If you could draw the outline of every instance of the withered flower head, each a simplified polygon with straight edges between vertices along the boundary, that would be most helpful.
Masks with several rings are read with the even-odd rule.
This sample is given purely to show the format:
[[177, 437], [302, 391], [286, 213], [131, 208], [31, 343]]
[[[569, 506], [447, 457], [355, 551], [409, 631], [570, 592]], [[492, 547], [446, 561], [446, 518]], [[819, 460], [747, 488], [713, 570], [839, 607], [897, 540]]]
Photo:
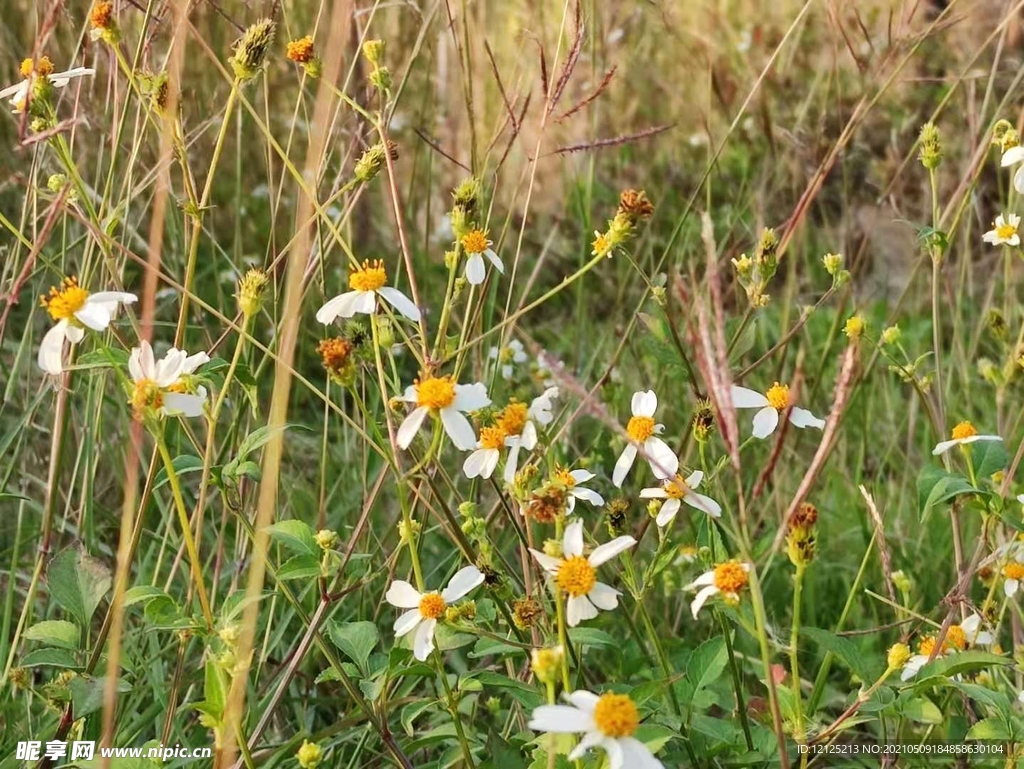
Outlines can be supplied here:
[[242, 81], [250, 80], [256, 76], [265, 64], [266, 56], [274, 39], [276, 31], [276, 25], [270, 18], [264, 18], [249, 26], [235, 45], [234, 54], [230, 60], [232, 67], [237, 78]]
[[634, 222], [639, 219], [647, 219], [651, 217], [654, 211], [653, 203], [647, 197], [645, 191], [639, 190], [628, 189], [623, 191], [620, 196], [619, 212], [624, 214], [631, 218]]

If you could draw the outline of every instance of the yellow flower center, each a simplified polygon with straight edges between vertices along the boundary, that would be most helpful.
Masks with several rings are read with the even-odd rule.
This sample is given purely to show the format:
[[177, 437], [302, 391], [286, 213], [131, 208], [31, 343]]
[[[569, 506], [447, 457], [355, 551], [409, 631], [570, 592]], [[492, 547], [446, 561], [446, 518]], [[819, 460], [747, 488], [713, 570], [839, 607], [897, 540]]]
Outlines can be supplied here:
[[453, 402], [455, 395], [455, 385], [451, 377], [430, 377], [416, 383], [417, 402], [419, 407], [424, 407], [434, 410], [439, 410], [448, 406]]
[[964, 650], [967, 645], [967, 639], [965, 631], [959, 625], [951, 625], [947, 633], [946, 640], [946, 647], [954, 647], [959, 650]]
[[312, 37], [308, 36], [292, 41], [287, 44], [286, 56], [290, 60], [297, 63], [302, 64], [312, 61], [314, 48]]
[[499, 450], [504, 446], [505, 434], [499, 425], [481, 428], [480, 439], [481, 448]]
[[107, 29], [110, 25], [112, 17], [113, 8], [112, 3], [104, 0], [105, 1], [98, 2], [94, 5], [90, 14], [90, 21], [93, 27], [100, 29]]
[[637, 443], [643, 443], [655, 433], [655, 422], [652, 417], [642, 416], [633, 416], [629, 421], [626, 428], [627, 433], [631, 440]]
[[421, 597], [419, 605], [419, 610], [423, 618], [428, 619], [437, 619], [445, 612], [446, 604], [440, 594], [436, 592], [432, 592], [426, 594]]
[[383, 286], [387, 279], [383, 260], [377, 260], [372, 261], [365, 260], [361, 267], [351, 272], [349, 280], [350, 289], [357, 291], [375, 291]]
[[776, 382], [768, 390], [765, 395], [770, 405], [777, 410], [782, 410], [788, 407], [789, 403], [789, 386]]
[[130, 402], [137, 416], [140, 416], [149, 409], [158, 409], [162, 406], [163, 400], [163, 394], [161, 389], [154, 380], [144, 379], [135, 382]]
[[78, 285], [77, 277], [72, 276], [64, 279], [60, 286], [51, 288], [48, 296], [41, 298], [40, 303], [48, 312], [54, 320], [72, 320], [74, 316], [84, 305], [90, 293]]
[[667, 482], [664, 486], [664, 490], [669, 497], [675, 499], [680, 499], [686, 495], [690, 490], [682, 476], [677, 474], [673, 479]]
[[42, 77], [48, 77], [54, 70], [54, 66], [48, 57], [44, 55], [34, 62], [31, 58], [24, 59], [19, 67], [19, 71], [23, 78], [28, 79], [34, 73]]
[[573, 488], [576, 484], [576, 482], [568, 468], [557, 467], [554, 473], [554, 479], [568, 488]]
[[592, 253], [595, 255], [605, 255], [609, 253], [611, 248], [610, 242], [605, 234], [601, 233], [595, 233], [595, 238], [592, 244], [593, 249]]
[[685, 545], [678, 548], [678, 556], [685, 558], [693, 558], [697, 555], [697, 550], [695, 546], [689, 545]]
[[995, 227], [997, 237], [1001, 239], [1011, 239], [1017, 232], [1017, 227], [1009, 223], [1005, 223]]
[[1020, 580], [1024, 579], [1024, 564], [1012, 562], [1003, 567], [1003, 574], [1006, 579]]
[[485, 232], [481, 230], [477, 229], [468, 233], [462, 237], [462, 245], [466, 252], [470, 254], [476, 254], [485, 252], [489, 246]]
[[521, 434], [527, 421], [528, 411], [526, 404], [517, 402], [510, 402], [500, 413], [497, 418], [497, 424], [508, 436], [516, 436]]
[[727, 561], [715, 567], [714, 574], [714, 585], [721, 591], [727, 593], [737, 593], [748, 584], [748, 573], [738, 561]]
[[564, 560], [558, 570], [556, 578], [558, 586], [572, 597], [578, 597], [588, 594], [596, 582], [596, 571], [586, 558], [579, 556], [573, 556]]
[[972, 437], [978, 434], [976, 429], [971, 422], [965, 420], [956, 425], [952, 430], [952, 439], [956, 440], [960, 440]]
[[918, 646], [918, 654], [926, 657], [930, 657], [935, 648], [936, 642], [936, 638], [929, 636], [920, 640]]
[[600, 696], [594, 710], [593, 717], [598, 730], [607, 737], [614, 738], [622, 738], [632, 736], [636, 731], [639, 725], [639, 714], [636, 706], [628, 695], [608, 693]]

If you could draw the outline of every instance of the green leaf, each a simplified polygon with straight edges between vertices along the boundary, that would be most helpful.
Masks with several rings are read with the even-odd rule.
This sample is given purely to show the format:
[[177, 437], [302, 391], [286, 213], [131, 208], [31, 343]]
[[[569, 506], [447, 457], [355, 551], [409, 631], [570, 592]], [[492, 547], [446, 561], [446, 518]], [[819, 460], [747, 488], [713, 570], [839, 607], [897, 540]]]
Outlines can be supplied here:
[[103, 563], [75, 548], [71, 548], [58, 553], [49, 564], [47, 571], [47, 583], [50, 593], [57, 602], [75, 618], [82, 627], [88, 626], [91, 619], [100, 602], [111, 587], [112, 579], [109, 571]]
[[106, 368], [116, 366], [127, 367], [129, 359], [129, 353], [122, 349], [114, 347], [103, 347], [103, 348], [85, 353], [77, 357], [74, 365], [74, 369], [83, 369]]
[[[86, 676], [77, 676], [70, 681], [68, 685], [72, 698], [74, 715], [76, 719], [88, 715], [101, 709], [103, 705], [108, 678], [104, 677], [95, 678]], [[124, 693], [131, 691], [131, 686], [126, 681], [119, 679], [117, 683], [117, 692]]]
[[276, 575], [277, 579], [282, 581], [296, 579], [310, 579], [320, 577], [320, 562], [317, 557], [310, 555], [297, 555], [290, 559], [279, 568]]
[[[184, 454], [173, 458], [172, 463], [176, 474], [179, 478], [184, 475], [201, 471], [203, 467], [203, 461], [200, 457], [189, 454]], [[153, 488], [156, 489], [161, 487], [169, 481], [166, 467], [161, 467], [154, 479]]]
[[130, 588], [126, 591], [124, 597], [124, 607], [126, 608], [137, 603], [142, 603], [147, 604], [151, 601], [160, 598], [166, 598], [173, 601], [167, 593], [163, 590], [154, 586], [146, 585], [141, 585]]
[[692, 730], [721, 743], [730, 744], [739, 744], [743, 739], [739, 732], [738, 728], [729, 721], [718, 719], [696, 712], [691, 719], [690, 726]]
[[895, 703], [898, 711], [902, 716], [914, 722], [928, 724], [937, 724], [942, 723], [944, 719], [941, 710], [930, 700], [924, 697], [912, 697], [906, 700], [901, 696]]
[[970, 444], [971, 458], [975, 468], [976, 478], [980, 481], [991, 476], [998, 471], [1003, 470], [1007, 467], [1008, 457], [1004, 443], [1000, 441], [981, 441]]
[[979, 720], [971, 727], [965, 736], [965, 740], [1006, 740], [1010, 739], [1010, 735], [1007, 729], [1006, 724], [1001, 718], [995, 717], [990, 717]]
[[228, 685], [227, 677], [221, 667], [212, 659], [208, 659], [205, 665], [204, 690], [205, 702], [209, 708], [208, 712], [219, 721], [223, 719], [223, 714], [227, 699]]
[[328, 635], [337, 647], [366, 673], [368, 657], [379, 641], [379, 632], [374, 622], [364, 621], [355, 622], [333, 622], [328, 627]]
[[300, 554], [315, 556], [319, 556], [320, 549], [316, 543], [312, 528], [304, 522], [296, 519], [290, 519], [277, 522], [266, 527], [265, 531], [276, 541], [282, 545]]
[[485, 686], [500, 689], [509, 696], [516, 700], [519, 704], [528, 709], [538, 706], [544, 701], [537, 688], [493, 671], [482, 671], [474, 676], [476, 680]]
[[576, 646], [586, 645], [599, 647], [603, 646], [614, 647], [619, 645], [619, 642], [606, 632], [595, 628], [581, 627], [575, 627], [568, 630], [569, 640]]
[[962, 476], [946, 472], [941, 468], [930, 465], [926, 465], [921, 471], [917, 479], [917, 485], [920, 515], [924, 517], [933, 506], [937, 505], [963, 494], [977, 493], [976, 489]]
[[59, 620], [50, 620], [40, 622], [32, 626], [25, 631], [25, 639], [39, 641], [48, 646], [73, 650], [77, 650], [80, 633], [79, 628], [71, 622]]
[[77, 669], [81, 667], [73, 656], [68, 650], [52, 647], [43, 647], [29, 652], [21, 658], [19, 666], [25, 668], [45, 666], [52, 666], [67, 669]]
[[475, 659], [490, 656], [497, 656], [501, 657], [525, 654], [526, 650], [511, 644], [503, 643], [497, 639], [487, 638], [480, 638], [468, 654], [468, 658]]
[[800, 628], [800, 634], [811, 640], [821, 648], [833, 654], [839, 661], [864, 682], [873, 682], [881, 672], [879, 666], [868, 661], [853, 642], [823, 629], [810, 627]]
[[691, 704], [700, 692], [715, 682], [724, 670], [728, 660], [725, 639], [721, 636], [716, 636], [707, 640], [691, 653], [687, 661], [683, 680], [677, 686], [680, 702], [687, 705]]
[[276, 434], [289, 429], [300, 429], [307, 430], [312, 429], [303, 425], [295, 423], [289, 423], [282, 426], [273, 427], [268, 425], [257, 429], [244, 438], [239, 446], [235, 460], [240, 461], [249, 454], [257, 450], [273, 439]]
[[1013, 662], [1010, 658], [979, 650], [970, 650], [950, 655], [946, 657], [936, 659], [922, 668], [917, 677], [919, 680], [913, 688], [918, 689], [925, 684], [929, 684], [928, 679], [937, 677], [949, 678], [962, 673], [993, 665], [1008, 665]]

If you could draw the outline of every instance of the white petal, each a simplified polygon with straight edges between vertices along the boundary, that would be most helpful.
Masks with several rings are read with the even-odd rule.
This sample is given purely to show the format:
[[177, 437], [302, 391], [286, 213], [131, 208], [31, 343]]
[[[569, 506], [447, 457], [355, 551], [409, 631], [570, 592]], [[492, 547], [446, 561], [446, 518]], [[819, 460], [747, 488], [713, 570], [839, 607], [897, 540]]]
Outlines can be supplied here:
[[774, 408], [770, 406], [766, 406], [756, 413], [753, 420], [753, 426], [752, 435], [757, 438], [766, 438], [774, 432], [779, 422], [779, 412]]
[[463, 451], [471, 450], [476, 442], [476, 437], [472, 426], [468, 419], [451, 405], [440, 410], [440, 415], [445, 431], [456, 448]]
[[[588, 560], [592, 566], [597, 567], [603, 564], [632, 547], [636, 544], [636, 540], [631, 536], [625, 535], [617, 538], [594, 549]], [[582, 529], [582, 521], [580, 525]]]
[[600, 743], [607, 753], [609, 769], [624, 769], [625, 760], [619, 740], [607, 737]]
[[684, 481], [687, 486], [691, 489], [697, 489], [703, 480], [704, 474], [702, 470], [696, 470], [687, 477]]
[[421, 315], [419, 308], [407, 297], [400, 291], [392, 287], [382, 287], [377, 290], [377, 294], [398, 311], [402, 315], [415, 322], [419, 322]]
[[952, 440], [941, 441], [933, 448], [932, 455], [937, 456], [943, 454], [961, 442], [961, 440], [951, 439]]
[[994, 638], [990, 632], [986, 631], [981, 631], [973, 641], [974, 644], [985, 646], [989, 646], [993, 644]]
[[699, 612], [708, 599], [720, 591], [714, 584], [706, 586], [698, 592], [691, 604], [691, 612], [694, 619], [698, 619]]
[[1015, 579], [1007, 579], [1004, 583], [1004, 592], [1007, 597], [1011, 597], [1015, 595], [1019, 588], [1019, 581]]
[[734, 408], [740, 409], [755, 408], [762, 408], [770, 404], [767, 397], [762, 393], [743, 387], [733, 385], [731, 389], [732, 400]]
[[587, 596], [592, 603], [599, 609], [607, 611], [614, 610], [618, 605], [618, 598], [622, 593], [601, 582], [596, 582], [594, 586]]
[[663, 764], [653, 756], [645, 744], [633, 737], [624, 737], [616, 740], [622, 750], [624, 764], [632, 769], [664, 769]]
[[452, 603], [462, 598], [472, 590], [484, 582], [484, 574], [474, 565], [469, 565], [459, 570], [451, 579], [441, 595], [446, 604]]
[[418, 626], [414, 639], [414, 657], [421, 662], [427, 660], [434, 648], [434, 633], [437, 623], [437, 619], [424, 619]]
[[473, 253], [467, 260], [465, 268], [465, 275], [467, 282], [471, 285], [478, 285], [484, 282], [486, 275], [485, 266], [482, 256], [478, 253]]
[[398, 446], [403, 449], [407, 449], [421, 426], [429, 411], [426, 407], [418, 407], [408, 414], [401, 424], [397, 433], [396, 440]]
[[597, 476], [592, 472], [584, 469], [578, 469], [570, 472], [570, 475], [577, 484], [586, 483]]
[[80, 326], [69, 323], [67, 323], [64, 328], [65, 339], [72, 344], [76, 344], [81, 342], [85, 335], [85, 330]]
[[529, 550], [543, 570], [549, 573], [556, 573], [562, 564], [562, 560], [553, 557], [531, 548]]
[[182, 365], [182, 370], [184, 374], [193, 374], [197, 368], [209, 362], [210, 358], [206, 352], [200, 352], [189, 356], [185, 359]]
[[1004, 167], [1010, 166], [1018, 163], [1024, 160], [1024, 146], [1019, 146], [1019, 145], [1009, 149], [1001, 155], [1001, 165]]
[[486, 407], [490, 405], [491, 401], [487, 394], [486, 386], [482, 383], [479, 382], [471, 384], [458, 384], [454, 386], [455, 396], [451, 405], [457, 410], [462, 412], [475, 411]]
[[[488, 465], [488, 459], [491, 454], [495, 454], [495, 463], [497, 460], [497, 451], [493, 449], [477, 449], [468, 455], [463, 465], [463, 471], [467, 478], [472, 479], [478, 477], [490, 478], [490, 473], [484, 474]], [[491, 465], [491, 470], [493, 473], [493, 465]]]
[[484, 255], [492, 264], [499, 273], [504, 274], [504, 267], [502, 261], [492, 249], [487, 249], [484, 253]]
[[641, 490], [639, 497], [642, 499], [664, 499], [668, 497], [667, 491], [662, 487], [650, 487]]
[[790, 409], [789, 418], [790, 423], [799, 428], [804, 428], [813, 427], [819, 429], [823, 429], [826, 421], [815, 416], [808, 410], [795, 406]]
[[9, 99], [11, 103], [17, 103], [23, 101], [28, 89], [28, 81], [24, 80], [0, 90], [0, 99]]
[[683, 501], [695, 508], [704, 512], [713, 517], [720, 517], [722, 511], [721, 507], [717, 502], [706, 496], [695, 492], [691, 492], [683, 496]]
[[41, 340], [37, 360], [39, 367], [48, 374], [57, 375], [62, 373], [64, 364], [63, 357], [65, 338], [65, 330], [68, 325], [67, 320], [62, 320], [50, 328]]
[[670, 523], [676, 516], [680, 508], [680, 503], [678, 499], [668, 499], [662, 506], [656, 518], [656, 523], [658, 527], [664, 527]]
[[582, 555], [584, 550], [583, 525], [583, 521], [575, 521], [566, 527], [563, 539], [563, 553], [566, 558]]
[[509, 452], [507, 457], [503, 474], [503, 480], [505, 484], [510, 485], [514, 483], [515, 475], [517, 471], [518, 456], [520, 445], [518, 441], [511, 443], [506, 443], [509, 447]]
[[108, 305], [112, 305], [116, 309], [117, 305], [122, 304], [129, 305], [135, 303], [139, 298], [135, 295], [127, 292], [109, 291], [92, 293], [86, 300], [86, 303], [98, 303]]
[[86, 302], [78, 311], [74, 313], [76, 319], [88, 328], [98, 331], [103, 331], [108, 327], [111, 320], [110, 306], [102, 303], [92, 303]]
[[678, 459], [674, 451], [660, 437], [652, 436], [644, 442], [644, 450], [653, 473], [658, 479], [665, 479], [673, 477], [678, 470]]
[[714, 570], [705, 572], [698, 576], [695, 580], [684, 587], [683, 590], [690, 590], [700, 586], [705, 586], [714, 584], [715, 576]]
[[398, 608], [402, 608], [409, 609], [418, 607], [422, 598], [422, 594], [413, 587], [409, 582], [402, 580], [396, 580], [391, 584], [386, 593], [385, 599], [389, 604]]
[[583, 689], [574, 691], [564, 696], [568, 701], [580, 710], [589, 714], [593, 713], [599, 700], [598, 695]]
[[161, 360], [156, 363], [154, 381], [162, 387], [168, 387], [175, 384], [180, 378], [183, 372], [183, 368], [187, 355], [184, 351], [171, 347]]
[[579, 733], [592, 731], [595, 725], [591, 715], [575, 707], [564, 705], [543, 705], [534, 709], [528, 725], [530, 729], [552, 733]]
[[51, 84], [56, 88], [61, 88], [66, 86], [71, 79], [95, 74], [95, 69], [83, 67], [76, 67], [63, 72], [51, 74], [49, 77]]
[[587, 502], [593, 506], [599, 507], [605, 504], [604, 498], [596, 491], [589, 489], [580, 487], [576, 487], [570, 491], [570, 498], [580, 499]]
[[157, 370], [154, 353], [149, 342], [144, 340], [140, 344], [138, 361], [139, 365], [139, 369], [143, 374], [142, 378], [151, 379], [156, 379], [157, 375]]
[[165, 392], [163, 396], [162, 412], [170, 416], [182, 416], [188, 418], [203, 416], [206, 399], [203, 395], [187, 393]]
[[1015, 172], [1013, 182], [1015, 190], [1019, 193], [1024, 193], [1024, 164]]
[[901, 675], [901, 680], [906, 681], [915, 676], [928, 661], [928, 657], [924, 655], [913, 655], [905, 665]]
[[637, 451], [637, 447], [632, 443], [628, 443], [617, 460], [613, 471], [612, 482], [615, 487], [620, 488], [626, 476], [632, 467], [636, 457]]
[[975, 435], [962, 439], [962, 444], [969, 444], [980, 441], [985, 442], [998, 441], [1002, 442], [1002, 437], [997, 435]]
[[598, 615], [598, 610], [589, 600], [586, 596], [569, 596], [566, 605], [566, 619], [567, 623], [570, 627], [574, 627], [582, 621], [592, 619]]
[[396, 638], [402, 637], [410, 632], [418, 626], [423, 619], [423, 617], [418, 608], [414, 608], [403, 613], [394, 621], [393, 629]]
[[533, 450], [537, 443], [538, 438], [536, 428], [532, 421], [527, 421], [524, 426], [522, 433], [518, 438], [526, 450]]
[[595, 730], [586, 733], [568, 755], [569, 761], [576, 761], [580, 759], [592, 748], [600, 744], [604, 739], [603, 734], [599, 731]]
[[981, 618], [978, 614], [974, 613], [963, 620], [960, 624], [960, 628], [963, 630], [969, 641], [973, 640], [973, 638], [977, 633], [981, 624]]
[[634, 416], [640, 416], [653, 417], [656, 410], [658, 402], [656, 394], [652, 389], [647, 391], [638, 391], [632, 396], [631, 405], [631, 411]]
[[536, 421], [543, 426], [549, 424], [553, 419], [553, 399], [558, 397], [559, 391], [558, 387], [547, 388], [544, 393], [533, 400], [529, 409], [528, 414], [531, 419]]
[[317, 312], [315, 317], [318, 322], [326, 325], [331, 323], [339, 317], [350, 318], [356, 313], [355, 306], [360, 297], [368, 294], [372, 297], [371, 292], [350, 291], [334, 297], [326, 302]]

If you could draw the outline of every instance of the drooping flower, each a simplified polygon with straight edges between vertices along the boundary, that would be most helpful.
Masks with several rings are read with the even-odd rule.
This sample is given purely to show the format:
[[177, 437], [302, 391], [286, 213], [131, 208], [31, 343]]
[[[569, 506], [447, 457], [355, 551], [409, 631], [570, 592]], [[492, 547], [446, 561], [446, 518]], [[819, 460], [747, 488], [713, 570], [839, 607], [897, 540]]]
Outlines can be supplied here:
[[579, 760], [592, 748], [601, 748], [606, 752], [610, 769], [664, 769], [662, 762], [655, 758], [646, 745], [634, 737], [640, 722], [637, 706], [628, 695], [611, 693], [599, 695], [583, 690], [577, 690], [565, 696], [571, 705], [543, 705], [535, 708], [528, 724], [529, 728], [547, 733], [564, 734], [583, 734], [581, 740], [568, 756], [571, 761]]
[[57, 375], [63, 371], [65, 342], [76, 344], [84, 338], [85, 328], [102, 331], [108, 327], [120, 304], [131, 304], [138, 300], [134, 294], [122, 292], [103, 292], [91, 293], [80, 286], [75, 276], [65, 278], [60, 287], [53, 287], [47, 296], [41, 298], [40, 303], [57, 323], [43, 336], [38, 355], [38, 364], [46, 373]]
[[[995, 639], [990, 632], [981, 630], [981, 617], [977, 614], [972, 614], [957, 625], [951, 625], [948, 630], [941, 649], [934, 657], [939, 658], [965, 650], [970, 647], [977, 645], [990, 646]], [[914, 677], [929, 660], [935, 650], [938, 639], [934, 636], [926, 636], [919, 641], [918, 654], [911, 656], [905, 665], [901, 675], [901, 680], [906, 681]]]
[[1018, 166], [1013, 178], [1013, 183], [1014, 187], [1019, 194], [1024, 194], [1024, 163], [1024, 146], [1017, 145], [1008, 149], [1002, 154], [1001, 163], [1002, 167]]
[[503, 263], [491, 247], [492, 243], [487, 238], [487, 233], [476, 228], [462, 236], [461, 243], [467, 255], [465, 270], [466, 280], [472, 285], [478, 285], [484, 282], [486, 275], [484, 256], [498, 272], [503, 274], [504, 270]]
[[383, 261], [379, 260], [371, 261], [365, 260], [360, 267], [351, 271], [349, 279], [350, 291], [334, 297], [326, 302], [316, 313], [316, 319], [327, 326], [339, 317], [350, 318], [358, 313], [373, 314], [377, 307], [377, 296], [384, 300], [402, 315], [416, 323], [420, 320], [420, 312], [414, 303], [399, 290], [386, 285], [387, 276]]
[[1018, 214], [1010, 213], [1004, 218], [1003, 214], [997, 215], [992, 229], [983, 235], [984, 242], [994, 245], [1003, 245], [1016, 246], [1020, 245], [1020, 237], [1018, 233], [1018, 228], [1021, 218]]
[[191, 355], [182, 350], [172, 348], [157, 362], [149, 342], [143, 340], [138, 348], [133, 348], [129, 360], [129, 372], [134, 384], [131, 401], [137, 415], [141, 416], [151, 411], [161, 416], [173, 416], [196, 417], [201, 415], [208, 395], [204, 386], [193, 386], [189, 379], [198, 367], [210, 361], [205, 351]]
[[700, 610], [709, 598], [721, 593], [729, 602], [737, 602], [739, 598], [739, 593], [749, 582], [750, 564], [734, 560], [730, 560], [719, 564], [713, 569], [704, 573], [683, 589], [690, 590], [700, 588], [691, 604], [691, 613], [696, 620]]
[[660, 487], [645, 488], [640, 493], [641, 499], [665, 499], [656, 519], [657, 526], [663, 527], [670, 523], [678, 513], [682, 502], [711, 516], [716, 518], [721, 516], [721, 507], [717, 502], [706, 496], [695, 491], [703, 480], [703, 472], [698, 470], [692, 473], [684, 479], [679, 473], [671, 479], [665, 479]]
[[653, 390], [634, 392], [631, 403], [632, 416], [627, 425], [626, 430], [629, 441], [621, 453], [615, 465], [612, 478], [613, 485], [620, 489], [625, 478], [633, 466], [638, 450], [642, 450], [656, 478], [661, 479], [671, 478], [678, 471], [678, 459], [670, 447], [657, 435], [663, 431], [664, 426], [655, 422], [653, 417], [658, 405], [658, 398]]
[[595, 548], [588, 558], [584, 556], [583, 521], [575, 521], [566, 527], [562, 545], [562, 558], [556, 558], [533, 549], [529, 550], [542, 569], [552, 577], [555, 584], [567, 595], [566, 617], [569, 627], [575, 627], [580, 621], [595, 618], [600, 610], [614, 610], [617, 606], [620, 592], [596, 580], [596, 568], [637, 544], [633, 536], [622, 536]]
[[472, 565], [459, 569], [443, 590], [420, 593], [408, 581], [400, 580], [393, 581], [384, 598], [395, 608], [408, 609], [395, 620], [393, 628], [397, 639], [415, 630], [413, 648], [415, 659], [425, 661], [434, 649], [434, 635], [438, 619], [443, 616], [448, 606], [464, 597], [484, 581], [484, 575], [477, 567]]
[[48, 57], [42, 55], [36, 62], [31, 59], [24, 59], [19, 70], [24, 80], [0, 90], [0, 100], [7, 99], [14, 107], [14, 113], [24, 111], [30, 90], [37, 84], [47, 84], [53, 88], [63, 88], [73, 79], [94, 74], [95, 70], [91, 68], [81, 67], [72, 68], [63, 72], [54, 72], [54, 67]]
[[582, 485], [596, 477], [594, 473], [584, 469], [571, 470], [560, 467], [554, 471], [554, 479], [565, 486], [567, 494], [566, 505], [566, 513], [573, 513], [575, 506], [576, 500], [582, 500], [593, 506], [599, 507], [605, 504], [604, 498], [597, 492]]
[[511, 339], [508, 344], [501, 348], [491, 347], [488, 354], [489, 360], [497, 361], [500, 365], [501, 374], [503, 379], [507, 380], [511, 379], [517, 366], [526, 362], [529, 358], [521, 341], [517, 339]]
[[503, 479], [506, 484], [513, 484], [518, 466], [518, 455], [521, 448], [531, 451], [535, 448], [538, 439], [537, 426], [545, 427], [553, 421], [553, 400], [559, 396], [559, 388], [549, 387], [532, 401], [528, 409], [524, 404], [516, 402], [509, 403], [498, 416], [498, 423], [505, 434], [505, 444], [509, 449], [504, 472]]
[[776, 382], [765, 394], [739, 386], [732, 386], [732, 399], [735, 409], [759, 409], [754, 417], [752, 436], [759, 438], [765, 438], [773, 433], [778, 426], [780, 415], [789, 408], [789, 422], [796, 427], [824, 429], [825, 421], [813, 415], [810, 411], [791, 404], [789, 386]]
[[961, 445], [967, 445], [975, 442], [984, 441], [1002, 441], [1002, 437], [998, 435], [988, 435], [978, 434], [978, 432], [971, 422], [965, 420], [957, 424], [951, 431], [951, 439], [939, 442], [934, 448], [932, 454], [937, 456], [945, 453], [955, 446]]
[[400, 448], [407, 449], [429, 413], [440, 418], [445, 431], [458, 450], [467, 451], [473, 449], [477, 440], [472, 425], [463, 413], [487, 407], [491, 403], [483, 383], [464, 385], [456, 384], [451, 376], [431, 376], [417, 381], [407, 388], [401, 399], [417, 405], [405, 418], [398, 430], [397, 443]]

